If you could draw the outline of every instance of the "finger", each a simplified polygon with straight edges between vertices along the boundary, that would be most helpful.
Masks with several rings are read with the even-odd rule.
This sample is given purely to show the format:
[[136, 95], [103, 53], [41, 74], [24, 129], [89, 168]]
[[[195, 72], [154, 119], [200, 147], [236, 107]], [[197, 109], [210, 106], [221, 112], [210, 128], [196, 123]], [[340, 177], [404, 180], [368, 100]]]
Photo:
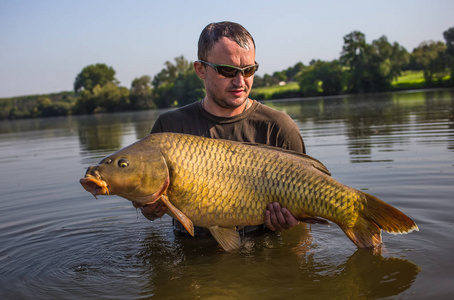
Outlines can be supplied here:
[[268, 226], [274, 231], [282, 231], [283, 229], [278, 219], [277, 213], [278, 211], [276, 210], [280, 210], [280, 205], [277, 203], [272, 203], [267, 206], [268, 209], [270, 224], [266, 226]]
[[162, 202], [161, 201], [157, 201], [150, 204], [146, 204], [148, 205], [143, 206], [142, 210], [147, 213], [152, 213], [156, 212], [161, 208], [162, 204]]
[[284, 208], [282, 208], [281, 211], [283, 215], [286, 220], [286, 223], [288, 227], [287, 229], [288, 229], [295, 226], [299, 224], [299, 221], [292, 215], [288, 209]]
[[275, 202], [276, 203], [273, 203], [275, 214], [276, 219], [279, 227], [280, 227], [281, 231], [283, 229], [287, 229], [288, 225], [287, 224], [286, 219], [283, 214], [282, 211], [281, 207], [279, 203]]
[[281, 230], [278, 222], [276, 218], [276, 214], [275, 209], [273, 203], [267, 205], [267, 213], [269, 217], [269, 224], [267, 224], [267, 228], [268, 226], [272, 231], [276, 231]]
[[265, 223], [266, 227], [273, 231], [276, 231], [276, 229], [273, 225], [271, 221], [271, 213], [268, 209], [265, 213]]
[[167, 211], [167, 207], [165, 205], [161, 204], [157, 211], [155, 211], [155, 213], [160, 219]]

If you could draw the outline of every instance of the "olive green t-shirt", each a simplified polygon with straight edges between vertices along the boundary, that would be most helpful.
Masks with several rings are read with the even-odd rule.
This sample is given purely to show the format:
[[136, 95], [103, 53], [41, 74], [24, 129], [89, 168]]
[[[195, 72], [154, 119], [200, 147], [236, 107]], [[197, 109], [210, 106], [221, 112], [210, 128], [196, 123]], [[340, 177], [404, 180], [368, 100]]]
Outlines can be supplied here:
[[211, 114], [204, 110], [200, 101], [188, 105], [179, 109], [167, 112], [159, 116], [152, 129], [151, 133], [166, 132], [181, 133], [220, 139], [225, 139], [243, 142], [259, 143], [305, 153], [305, 146], [297, 124], [285, 113], [271, 108], [256, 101], [252, 101], [251, 107], [244, 112], [234, 117], [218, 117]]

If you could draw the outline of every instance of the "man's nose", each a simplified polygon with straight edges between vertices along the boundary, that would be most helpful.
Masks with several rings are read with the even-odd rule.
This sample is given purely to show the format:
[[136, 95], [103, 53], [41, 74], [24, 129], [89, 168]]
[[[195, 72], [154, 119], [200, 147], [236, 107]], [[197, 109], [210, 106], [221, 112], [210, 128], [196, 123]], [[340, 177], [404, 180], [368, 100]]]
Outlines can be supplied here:
[[238, 72], [235, 77], [232, 78], [232, 82], [233, 82], [235, 86], [243, 86], [245, 82], [245, 78], [243, 74], [241, 73], [243, 72]]

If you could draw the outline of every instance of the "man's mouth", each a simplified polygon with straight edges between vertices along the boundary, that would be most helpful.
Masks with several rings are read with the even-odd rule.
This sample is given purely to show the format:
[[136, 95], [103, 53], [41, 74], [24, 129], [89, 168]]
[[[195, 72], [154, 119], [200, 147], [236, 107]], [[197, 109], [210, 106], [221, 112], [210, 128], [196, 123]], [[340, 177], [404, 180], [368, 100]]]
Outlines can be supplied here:
[[234, 95], [237, 96], [241, 96], [244, 92], [244, 90], [242, 89], [240, 90], [230, 90], [229, 92]]

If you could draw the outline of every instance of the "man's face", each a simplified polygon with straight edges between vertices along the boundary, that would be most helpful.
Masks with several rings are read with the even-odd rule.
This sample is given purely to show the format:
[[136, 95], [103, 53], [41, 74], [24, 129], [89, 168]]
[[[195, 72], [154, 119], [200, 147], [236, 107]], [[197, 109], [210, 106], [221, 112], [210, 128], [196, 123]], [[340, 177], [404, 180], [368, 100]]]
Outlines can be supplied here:
[[[202, 79], [204, 78], [207, 97], [215, 103], [223, 108], [230, 109], [234, 109], [242, 105], [248, 97], [253, 83], [253, 76], [246, 78], [239, 72], [234, 78], [228, 78], [218, 74], [211, 66], [204, 66], [205, 70]], [[224, 64], [239, 67], [243, 67], [255, 64], [255, 49], [251, 40], [249, 44], [249, 49], [242, 48], [235, 42], [224, 37], [216, 44], [210, 52], [207, 58], [207, 62], [218, 64]]]

